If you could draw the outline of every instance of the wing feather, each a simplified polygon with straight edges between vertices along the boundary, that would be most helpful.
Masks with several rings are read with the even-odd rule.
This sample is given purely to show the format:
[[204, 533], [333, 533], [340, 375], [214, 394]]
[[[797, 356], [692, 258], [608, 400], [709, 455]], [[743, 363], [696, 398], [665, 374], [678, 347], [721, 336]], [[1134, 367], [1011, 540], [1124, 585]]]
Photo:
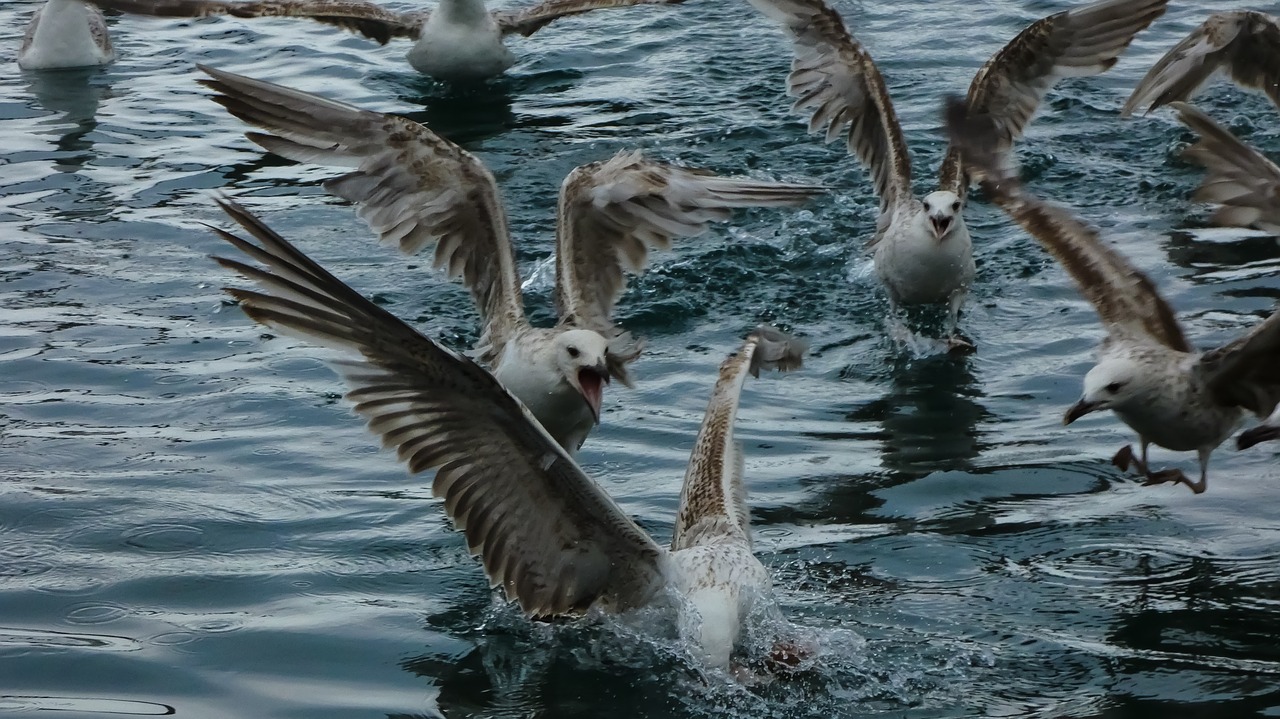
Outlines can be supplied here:
[[1174, 101], [1187, 100], [1217, 69], [1225, 69], [1237, 84], [1266, 93], [1276, 105], [1280, 107], [1280, 25], [1274, 17], [1254, 10], [1215, 13], [1167, 52], [1148, 72], [1136, 87], [1122, 109], [1122, 116], [1127, 116], [1145, 105], [1147, 113]]
[[552, 22], [561, 18], [582, 14], [598, 9], [619, 8], [637, 5], [683, 4], [684, 0], [543, 0], [545, 1], [525, 9], [512, 11], [494, 11], [493, 16], [503, 34], [519, 34], [527, 37]]
[[267, 17], [302, 17], [337, 26], [384, 44], [393, 38], [418, 39], [423, 24], [427, 18], [427, 13], [399, 13], [362, 0], [251, 0], [243, 2], [228, 0], [93, 0], [98, 7], [126, 13], [162, 17], [204, 17], [218, 15], [229, 15], [242, 18]]
[[844, 135], [849, 150], [870, 172], [879, 199], [881, 213], [912, 196], [910, 160], [897, 116], [881, 73], [868, 53], [846, 29], [840, 15], [822, 0], [749, 0], [759, 11], [782, 25], [792, 40], [795, 55], [788, 81], [788, 93], [796, 98], [793, 108], [797, 111], [813, 108], [809, 123], [809, 132], [824, 131], [827, 142]]
[[[1003, 151], [1019, 138], [1049, 90], [1062, 78], [1097, 75], [1112, 67], [1137, 34], [1165, 12], [1168, 0], [1102, 0], [1088, 5], [1048, 16], [1032, 23], [989, 59], [976, 74], [969, 88], [967, 99], [971, 113], [991, 115], [998, 128]], [[968, 184], [959, 161], [959, 153], [950, 147], [940, 172], [940, 187], [963, 197]]]
[[405, 118], [363, 110], [289, 88], [211, 68], [199, 66], [214, 79], [201, 81], [219, 94], [213, 98], [239, 119], [275, 134], [247, 133], [249, 138], [267, 150], [293, 160], [357, 168], [325, 183], [326, 190], [358, 205], [357, 214], [387, 243], [409, 255], [434, 244], [433, 264], [452, 277], [461, 277], [471, 292], [485, 327], [480, 343], [484, 360], [493, 362], [509, 339], [526, 326], [519, 280], [504, 213], [494, 178], [477, 158], [423, 126]]
[[1259, 418], [1265, 418], [1275, 410], [1280, 402], [1280, 311], [1276, 311], [1245, 335], [1223, 346], [1207, 352], [1198, 360], [1197, 369], [1217, 399], [1225, 405], [1241, 407], [1253, 413]]
[[272, 328], [341, 349], [348, 358], [334, 363], [351, 389], [347, 395], [368, 424], [414, 473], [436, 468], [433, 491], [466, 539], [471, 552], [480, 556], [489, 580], [532, 616], [547, 616], [578, 612], [596, 604], [619, 610], [645, 603], [664, 582], [665, 552], [610, 499], [542, 428], [525, 407], [480, 366], [441, 347], [342, 283], [240, 206], [227, 200], [219, 204], [258, 244], [218, 229], [219, 236], [267, 267], [259, 269], [233, 259], [215, 258], [219, 263], [257, 283], [262, 290], [227, 289], [251, 318]]
[[1194, 106], [1179, 102], [1171, 102], [1169, 106], [1176, 110], [1180, 120], [1200, 136], [1200, 141], [1183, 151], [1183, 156], [1205, 167], [1207, 171], [1206, 177], [1194, 197], [1196, 201], [1220, 204], [1213, 219], [1219, 225], [1255, 227], [1266, 231], [1280, 233], [1280, 168], [1255, 150], [1249, 147]]
[[1015, 169], [1011, 168], [1006, 153], [1000, 150], [1000, 129], [988, 115], [969, 115], [965, 100], [951, 98], [948, 109], [948, 129], [953, 145], [958, 148], [967, 169], [1001, 208], [1039, 242], [1061, 264], [1096, 310], [1112, 338], [1141, 342], [1153, 342], [1184, 353], [1192, 351], [1171, 308], [1159, 294], [1153, 282], [1120, 254], [1103, 243], [1097, 232], [1064, 209], [1042, 201], [1023, 190]]

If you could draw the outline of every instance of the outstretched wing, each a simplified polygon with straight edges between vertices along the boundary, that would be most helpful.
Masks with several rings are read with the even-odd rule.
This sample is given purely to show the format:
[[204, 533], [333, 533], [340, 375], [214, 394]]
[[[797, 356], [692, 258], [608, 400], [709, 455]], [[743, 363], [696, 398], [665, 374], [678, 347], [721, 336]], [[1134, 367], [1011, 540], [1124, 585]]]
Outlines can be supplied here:
[[1183, 156], [1205, 167], [1207, 171], [1206, 177], [1194, 196], [1195, 201], [1215, 203], [1221, 205], [1212, 218], [1219, 225], [1253, 227], [1280, 234], [1280, 168], [1244, 143], [1194, 106], [1179, 102], [1173, 102], [1169, 105], [1176, 110], [1181, 121], [1200, 135], [1200, 141], [1183, 151]]
[[519, 282], [505, 217], [494, 178], [475, 157], [416, 122], [396, 116], [367, 111], [289, 88], [200, 65], [213, 78], [202, 83], [219, 93], [213, 99], [241, 120], [275, 134], [247, 133], [247, 137], [271, 152], [296, 161], [359, 168], [324, 183], [328, 191], [358, 205], [358, 213], [384, 242], [410, 255], [434, 243], [434, 265], [453, 277], [461, 277], [472, 293], [485, 327], [480, 344], [487, 362], [499, 355], [504, 344], [526, 324]]
[[681, 3], [685, 0], [543, 0], [545, 1], [523, 10], [505, 11], [494, 11], [493, 16], [503, 34], [517, 34], [528, 36], [559, 18], [582, 14], [597, 9], [628, 7], [635, 5], [653, 4], [660, 5]]
[[459, 530], [465, 533], [470, 552], [481, 557], [488, 578], [531, 615], [546, 616], [581, 611], [598, 602], [618, 610], [644, 603], [664, 582], [665, 551], [623, 513], [546, 432], [525, 407], [480, 366], [441, 347], [341, 282], [239, 205], [225, 200], [219, 204], [257, 243], [215, 229], [221, 237], [262, 266], [216, 257], [220, 264], [255, 282], [261, 290], [227, 289], [251, 318], [269, 327], [342, 351], [351, 358], [334, 363], [351, 388], [346, 395], [386, 447], [393, 447], [412, 473], [436, 468], [432, 489]]
[[1096, 231], [1062, 208], [1042, 201], [1024, 190], [1001, 142], [1000, 129], [988, 115], [970, 115], [965, 100], [953, 97], [949, 102], [947, 121], [952, 144], [959, 150], [966, 168], [1000, 207], [1040, 243], [1067, 271], [1081, 292], [1094, 307], [1112, 337], [1144, 342], [1154, 342], [1178, 351], [1192, 351], [1171, 308], [1158, 292], [1152, 281], [1117, 252], [1103, 243]]
[[1122, 116], [1127, 116], [1145, 105], [1147, 113], [1173, 101], [1186, 100], [1219, 68], [1227, 69], [1235, 83], [1264, 92], [1280, 107], [1280, 27], [1274, 17], [1256, 11], [1233, 11], [1212, 14], [1208, 19], [1177, 44], [1152, 67], [1137, 86], [1122, 109]]
[[606, 161], [580, 166], [567, 176], [561, 187], [557, 236], [557, 300], [561, 321], [597, 331], [607, 338], [619, 336], [612, 322], [613, 305], [625, 287], [625, 272], [643, 272], [651, 250], [670, 248], [673, 237], [693, 237], [707, 230], [711, 222], [729, 220], [734, 208], [800, 205], [823, 190], [821, 186], [779, 183], [717, 176], [709, 173], [646, 160], [640, 153], [623, 151]]
[[302, 17], [341, 27], [383, 44], [394, 38], [417, 39], [428, 13], [399, 13], [362, 0], [250, 0], [242, 2], [231, 0], [93, 0], [98, 7], [127, 13], [163, 17], [203, 17], [217, 15], [229, 15], [243, 18], [266, 17]]
[[1205, 353], [1198, 362], [1197, 369], [1215, 396], [1222, 404], [1244, 408], [1260, 418], [1269, 416], [1280, 402], [1280, 311], [1277, 311], [1244, 336], [1221, 347]]
[[881, 213], [912, 196], [910, 160], [895, 111], [881, 74], [868, 53], [846, 29], [839, 15], [822, 0], [748, 0], [761, 12], [782, 25], [792, 39], [795, 55], [788, 81], [788, 93], [796, 98], [793, 110], [814, 109], [808, 125], [810, 133], [825, 129], [826, 142], [830, 142], [843, 135], [850, 152], [856, 155], [871, 174], [879, 198]]
[[[1062, 78], [1097, 75], [1112, 67], [1137, 34], [1165, 12], [1168, 0], [1103, 0], [1085, 6], [1051, 15], [1032, 23], [987, 61], [975, 76], [969, 88], [967, 99], [971, 113], [990, 115], [998, 130], [1001, 143], [1009, 147], [1019, 138], [1048, 91]], [[968, 185], [955, 148], [950, 148], [940, 172], [940, 187], [963, 197]]]
[[801, 367], [808, 344], [769, 326], [760, 326], [748, 336], [739, 352], [724, 360], [693, 449], [684, 481], [672, 546], [673, 550], [684, 549], [728, 535], [750, 544], [749, 515], [742, 475], [742, 455], [740, 445], [734, 440], [733, 428], [742, 386], [748, 374], [758, 376], [761, 369], [793, 370]]

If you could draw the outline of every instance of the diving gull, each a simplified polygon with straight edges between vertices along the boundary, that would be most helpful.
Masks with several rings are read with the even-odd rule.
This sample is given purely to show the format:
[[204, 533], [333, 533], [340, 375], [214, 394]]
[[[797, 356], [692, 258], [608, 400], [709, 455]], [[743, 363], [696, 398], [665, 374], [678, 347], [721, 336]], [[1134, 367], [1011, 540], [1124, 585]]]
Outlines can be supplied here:
[[[1261, 418], [1273, 413], [1280, 398], [1280, 312], [1274, 313], [1248, 333], [1216, 349], [1198, 352], [1188, 343], [1173, 312], [1149, 278], [1101, 241], [1097, 232], [1060, 207], [1043, 202], [1023, 189], [991, 118], [969, 112], [963, 99], [951, 98], [947, 113], [952, 142], [962, 150], [965, 165], [990, 198], [1059, 261], [1097, 312], [1107, 332], [1096, 365], [1085, 375], [1083, 396], [1064, 415], [1066, 425], [1091, 412], [1110, 409], [1138, 434], [1142, 457], [1135, 457], [1131, 446], [1122, 447], [1112, 461], [1124, 471], [1134, 465], [1150, 484], [1181, 482], [1198, 494], [1206, 490], [1209, 455], [1238, 427], [1246, 410]], [[1200, 465], [1199, 481], [1190, 481], [1179, 468], [1152, 472], [1148, 464], [1148, 447], [1151, 443], [1175, 451], [1197, 451]]]
[[673, 236], [698, 236], [714, 221], [730, 220], [732, 208], [799, 205], [823, 190], [819, 187], [730, 178], [646, 160], [639, 152], [619, 152], [608, 160], [574, 168], [562, 183], [558, 212], [555, 295], [560, 321], [554, 328], [532, 327], [527, 320], [505, 216], [494, 178], [477, 158], [416, 122], [397, 116], [367, 111], [281, 86], [210, 68], [201, 68], [213, 78], [204, 82], [219, 93], [214, 99], [239, 118], [277, 134], [247, 133], [248, 138], [271, 152], [293, 160], [358, 168], [324, 183], [330, 192], [359, 205], [358, 213], [386, 243], [409, 255], [434, 243], [434, 263], [452, 277], [461, 276], [471, 291], [485, 327], [477, 349], [496, 377], [526, 405], [568, 452], [576, 451], [599, 421], [603, 384], [611, 377], [631, 386], [626, 366], [639, 356], [640, 344], [613, 324], [613, 306], [625, 287], [626, 271], [642, 272], [651, 250], [670, 248]]
[[1219, 69], [1225, 69], [1237, 84], [1266, 93], [1276, 105], [1280, 105], [1280, 28], [1275, 17], [1256, 11], [1231, 11], [1215, 13], [1167, 52], [1144, 76], [1124, 105], [1122, 115], [1126, 116], [1145, 106], [1147, 113], [1173, 101], [1186, 100]]
[[770, 582], [766, 568], [753, 556], [742, 472], [742, 454], [732, 428], [744, 379], [765, 368], [790, 369], [800, 367], [804, 345], [769, 327], [752, 332], [738, 353], [723, 362], [685, 474], [672, 548], [665, 549], [628, 517], [496, 378], [471, 360], [440, 346], [342, 283], [239, 205], [223, 200], [219, 204], [256, 242], [217, 229], [217, 234], [261, 265], [215, 257], [220, 264], [255, 282], [261, 290], [227, 289], [251, 318], [269, 327], [340, 350], [347, 357], [333, 363], [351, 389], [346, 395], [386, 447], [393, 447], [412, 473], [436, 469], [432, 490], [483, 565], [487, 578], [533, 618], [577, 614], [593, 607], [616, 613], [656, 603], [675, 593], [680, 622], [706, 666], [727, 668], [753, 603], [768, 598]]
[[244, 18], [263, 17], [303, 17], [344, 28], [384, 44], [397, 37], [414, 41], [407, 54], [408, 63], [420, 73], [445, 81], [476, 81], [502, 74], [515, 63], [515, 56], [504, 44], [504, 38], [513, 34], [528, 36], [559, 18], [586, 13], [592, 10], [646, 4], [673, 4], [684, 0], [548, 0], [522, 10], [510, 11], [488, 11], [481, 0], [442, 0], [433, 11], [400, 12], [362, 0], [94, 0], [102, 8], [134, 14], [167, 17], [199, 17], [226, 15]]
[[20, 68], [33, 70], [99, 66], [111, 62], [115, 55], [102, 12], [95, 5], [77, 0], [48, 0], [34, 15], [27, 28], [19, 50], [17, 61]]
[[[910, 161], [902, 131], [881, 73], [863, 46], [847, 31], [838, 13], [821, 0], [749, 0], [753, 6], [785, 27], [794, 42], [795, 55], [788, 81], [788, 93], [796, 97], [795, 110], [815, 109], [808, 123], [811, 133], [824, 129], [827, 143], [843, 135], [849, 149], [870, 171], [881, 207], [876, 232], [871, 241], [876, 271], [893, 305], [948, 303], [951, 345], [960, 348], [969, 346], [957, 337], [958, 314], [975, 273], [970, 236], [962, 214], [969, 180], [957, 153], [950, 148], [941, 168], [937, 190], [920, 199], [913, 194]], [[1104, 0], [1051, 15], [1028, 26], [983, 65], [971, 83], [967, 99], [971, 110], [998, 118], [1003, 143], [1010, 144], [1019, 137], [1048, 90], [1062, 77], [1095, 75], [1110, 68], [1136, 35], [1164, 12], [1167, 0]]]

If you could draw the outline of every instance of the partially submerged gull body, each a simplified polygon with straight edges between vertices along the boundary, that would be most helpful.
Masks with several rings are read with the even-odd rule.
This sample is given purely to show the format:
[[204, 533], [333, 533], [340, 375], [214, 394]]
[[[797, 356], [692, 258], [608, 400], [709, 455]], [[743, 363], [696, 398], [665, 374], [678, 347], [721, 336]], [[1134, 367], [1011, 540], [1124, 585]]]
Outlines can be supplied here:
[[56, 69], [103, 65], [113, 61], [115, 54], [102, 13], [95, 5], [77, 0], [48, 0], [34, 15], [27, 29], [20, 47], [17, 60], [19, 67], [29, 70]]
[[608, 161], [579, 166], [566, 177], [560, 192], [556, 249], [556, 299], [560, 320], [554, 328], [533, 327], [527, 319], [505, 214], [494, 178], [476, 157], [417, 123], [397, 116], [367, 111], [281, 86], [209, 68], [201, 68], [215, 79], [204, 82], [220, 94], [214, 98], [238, 118], [277, 134], [247, 133], [250, 139], [271, 152], [296, 161], [357, 168], [324, 184], [329, 191], [358, 205], [358, 212], [384, 242], [409, 255], [434, 244], [434, 264], [452, 277], [461, 276], [471, 292], [484, 327], [477, 350], [499, 380], [525, 404], [569, 453], [577, 450], [600, 419], [603, 385], [613, 378], [630, 385], [628, 365], [640, 355], [640, 343], [613, 324], [613, 306], [625, 287], [626, 271], [642, 272], [650, 250], [670, 248], [673, 237], [699, 235], [714, 221], [729, 220], [734, 207], [799, 205], [822, 191], [822, 187], [731, 178], [646, 160], [639, 152], [620, 152]]
[[[850, 153], [856, 155], [871, 175], [881, 205], [873, 246], [875, 269], [894, 305], [947, 303], [952, 345], [961, 348], [969, 346], [956, 335], [957, 316], [975, 274], [971, 238], [962, 213], [970, 180], [954, 148], [949, 149], [940, 171], [938, 189], [919, 199], [913, 192], [909, 152], [884, 80], [869, 54], [845, 27], [840, 15], [821, 0], [749, 0], [758, 10], [783, 25], [794, 42], [795, 57], [787, 83], [797, 110], [814, 109], [808, 125], [811, 132], [824, 130], [828, 142], [844, 136]], [[971, 112], [990, 115], [999, 126], [1002, 144], [1009, 146], [1020, 136], [1049, 89], [1061, 78], [1094, 75], [1111, 68], [1136, 34], [1164, 13], [1167, 0], [1105, 0], [1049, 16], [1029, 25], [983, 65], [970, 84], [967, 100]]]
[[[1210, 351], [1196, 351], [1187, 341], [1172, 310], [1147, 276], [1102, 242], [1096, 231], [1062, 208], [1043, 202], [1024, 190], [1006, 152], [999, 149], [999, 130], [987, 117], [970, 113], [963, 101], [953, 97], [948, 108], [948, 124], [954, 143], [961, 148], [966, 166], [994, 202], [1056, 258], [1096, 310], [1107, 332], [1095, 366], [1085, 375], [1083, 396], [1063, 417], [1067, 425], [1091, 412], [1110, 409], [1138, 434], [1142, 455], [1136, 458], [1130, 446], [1123, 447], [1112, 460], [1123, 470], [1135, 465], [1149, 484], [1179, 481], [1198, 493], [1205, 490], [1210, 453], [1232, 434], [1248, 411], [1262, 418], [1272, 413], [1280, 400], [1280, 312], [1276, 312], [1240, 338]], [[1149, 444], [1173, 450], [1198, 452], [1200, 477], [1193, 482], [1178, 468], [1152, 472], [1146, 459]]]
[[684, 0], [545, 0], [537, 5], [518, 11], [488, 11], [481, 0], [441, 0], [433, 11], [399, 12], [365, 0], [95, 0], [100, 7], [132, 14], [166, 17], [199, 17], [226, 15], [244, 18], [265, 17], [300, 17], [342, 27], [384, 44], [397, 37], [414, 41], [406, 56], [409, 63], [418, 72], [446, 81], [476, 81], [502, 74], [516, 62], [515, 57], [503, 42], [511, 34], [528, 36], [557, 19], [604, 8], [614, 8], [645, 4], [673, 4]]
[[468, 358], [446, 350], [341, 282], [243, 208], [228, 200], [220, 205], [254, 240], [216, 229], [219, 235], [259, 264], [215, 257], [220, 264], [257, 283], [259, 290], [227, 289], [251, 318], [271, 328], [343, 351], [345, 358], [333, 363], [351, 389], [346, 395], [387, 447], [393, 447], [412, 473], [436, 469], [432, 489], [475, 555], [479, 555], [489, 580], [533, 618], [577, 614], [595, 606], [616, 613], [662, 601], [674, 591], [680, 627], [688, 627], [699, 657], [708, 667], [727, 668], [752, 604], [770, 596], [768, 570], [753, 556], [740, 447], [733, 439], [733, 424], [744, 379], [769, 367], [787, 371], [801, 366], [805, 345], [772, 328], [760, 328], [749, 335], [739, 352], [724, 361], [688, 464], [671, 549], [664, 548], [632, 521], [495, 377]]

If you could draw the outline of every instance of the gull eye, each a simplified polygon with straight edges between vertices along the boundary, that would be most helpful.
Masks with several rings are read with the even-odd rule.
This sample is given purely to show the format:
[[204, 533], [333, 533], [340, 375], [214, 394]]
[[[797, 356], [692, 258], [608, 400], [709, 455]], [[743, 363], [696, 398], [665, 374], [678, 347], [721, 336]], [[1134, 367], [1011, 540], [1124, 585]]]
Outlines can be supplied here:
[[957, 213], [960, 209], [961, 204], [958, 200], [952, 203], [952, 210]]
[[1105, 389], [1108, 393], [1113, 394], [1117, 393], [1120, 390], [1124, 383], [1118, 382], [1114, 382], [1105, 386], [1104, 390]]
[[574, 346], [570, 346], [566, 349], [568, 353], [571, 358], [578, 358], [581, 352]]

